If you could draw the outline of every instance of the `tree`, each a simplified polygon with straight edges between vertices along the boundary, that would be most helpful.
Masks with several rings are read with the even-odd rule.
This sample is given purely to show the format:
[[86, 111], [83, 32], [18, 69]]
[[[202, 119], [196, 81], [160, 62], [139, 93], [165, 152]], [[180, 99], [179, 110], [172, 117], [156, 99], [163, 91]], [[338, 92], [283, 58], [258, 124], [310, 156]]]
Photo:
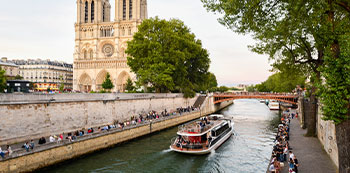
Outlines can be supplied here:
[[198, 92], [204, 92], [209, 91], [210, 93], [212, 89], [217, 87], [218, 83], [217, 82], [216, 76], [213, 73], [209, 72], [210, 73], [206, 73], [208, 74], [203, 77], [205, 78], [204, 83], [201, 84], [203, 85], [197, 85], [197, 87], [195, 87], [195, 91]]
[[106, 77], [103, 83], [102, 84], [102, 88], [106, 90], [112, 90], [110, 89], [114, 88], [114, 86], [110, 78], [110, 74], [108, 73], [107, 72]]
[[22, 80], [24, 78], [22, 76], [18, 75], [16, 75], [14, 79], [17, 80]]
[[61, 82], [59, 89], [61, 93], [62, 92], [64, 91], [64, 83], [63, 76], [60, 76]]
[[256, 89], [260, 92], [292, 92], [298, 84], [302, 87], [306, 86], [305, 85], [306, 77], [303, 75], [299, 73], [295, 73], [295, 71], [290, 71], [289, 73], [283, 72], [277, 72], [269, 77], [268, 79], [260, 84], [256, 85]]
[[134, 86], [133, 82], [129, 77], [127, 80], [126, 86], [125, 90], [126, 88], [127, 92], [132, 93], [130, 92], [135, 92], [136, 87]]
[[155, 88], [157, 92], [173, 92], [177, 91], [184, 92], [191, 92], [185, 95], [192, 95], [196, 87], [203, 85], [206, 81], [210, 62], [208, 53], [206, 49], [202, 48], [202, 44], [200, 40], [196, 39], [194, 34], [190, 32], [190, 29], [181, 21], [176, 19], [166, 20], [162, 20], [157, 17], [145, 20], [144, 20], [138, 28], [138, 32], [134, 34], [133, 40], [128, 42], [128, 47], [126, 51], [128, 55], [128, 64], [133, 72], [137, 75], [138, 82], [144, 85], [150, 86]]
[[218, 89], [219, 92], [223, 93], [228, 91], [230, 89], [228, 87], [224, 86], [220, 86]]
[[[341, 124], [349, 124], [350, 119], [349, 110], [349, 87], [348, 83], [343, 81], [348, 81], [348, 68], [346, 64], [348, 61], [348, 48], [343, 47], [341, 44], [345, 45], [350, 41], [345, 38], [349, 36], [350, 22], [350, 3], [346, 0], [323, 0], [319, 1], [307, 0], [290, 0], [280, 1], [258, 0], [234, 0], [230, 1], [218, 0], [202, 0], [207, 8], [212, 11], [224, 13], [224, 17], [218, 20], [223, 24], [237, 32], [242, 33], [252, 33], [254, 38], [260, 42], [251, 48], [255, 52], [268, 54], [274, 60], [276, 64], [285, 63], [310, 71], [311, 93], [312, 110], [316, 111], [317, 108], [315, 103], [317, 102], [316, 91], [320, 88], [322, 92], [320, 101], [324, 104], [323, 109], [326, 119], [335, 121], [337, 130], [337, 142], [339, 150], [339, 168], [340, 172], [349, 171], [350, 167], [350, 139], [345, 134], [350, 132], [350, 127]], [[311, 135], [315, 134], [316, 124], [316, 114], [312, 114], [313, 116], [308, 127], [308, 134]], [[328, 110], [338, 110], [334, 112]], [[342, 132], [339, 136], [338, 132]]]
[[0, 69], [0, 92], [4, 92], [4, 91], [7, 87], [6, 81], [5, 70], [2, 70], [1, 66]]

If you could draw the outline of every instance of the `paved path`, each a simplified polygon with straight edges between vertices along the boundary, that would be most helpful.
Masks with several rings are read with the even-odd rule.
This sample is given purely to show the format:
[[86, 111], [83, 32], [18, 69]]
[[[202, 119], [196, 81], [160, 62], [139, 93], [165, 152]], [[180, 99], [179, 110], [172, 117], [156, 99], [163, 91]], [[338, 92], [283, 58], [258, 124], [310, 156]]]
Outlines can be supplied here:
[[[300, 173], [336, 173], [336, 167], [330, 158], [324, 150], [319, 140], [315, 137], [304, 137], [304, 133], [305, 135], [307, 131], [301, 128], [298, 120], [295, 118], [291, 120], [290, 129], [290, 138], [289, 142], [293, 152], [299, 161], [299, 165], [298, 169]], [[288, 172], [288, 169], [283, 169], [282, 173], [283, 172]], [[286, 162], [287, 166], [288, 168], [288, 164]]]

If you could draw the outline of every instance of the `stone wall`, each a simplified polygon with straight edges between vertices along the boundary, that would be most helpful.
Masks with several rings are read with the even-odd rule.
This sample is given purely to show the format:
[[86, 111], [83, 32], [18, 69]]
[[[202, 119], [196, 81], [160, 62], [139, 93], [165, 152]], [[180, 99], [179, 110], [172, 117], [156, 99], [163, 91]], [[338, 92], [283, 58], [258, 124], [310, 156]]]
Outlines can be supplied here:
[[[210, 98], [205, 100], [206, 111], [203, 110], [199, 112], [196, 112], [166, 120], [158, 122], [153, 123], [150, 129], [150, 125], [146, 125], [135, 128], [129, 129], [114, 133], [102, 135], [101, 136], [63, 145], [58, 146], [44, 150], [33, 153], [10, 159], [0, 162], [0, 172], [28, 172], [70, 159], [89, 153], [112, 146], [116, 144], [148, 134], [187, 122], [200, 117], [204, 115], [210, 114], [216, 111], [224, 108], [233, 103], [231, 101], [227, 101], [215, 106], [210, 103], [211, 99]], [[208, 108], [214, 108], [211, 110]]]
[[181, 94], [70, 94], [40, 95], [26, 94], [22, 95], [14, 94], [0, 94], [0, 145], [11, 144], [53, 134], [59, 134], [63, 132], [70, 132], [85, 128], [96, 127], [108, 124], [112, 124], [115, 121], [121, 121], [130, 120], [130, 117], [153, 110], [158, 111], [162, 111], [166, 109], [173, 112], [175, 108], [189, 106], [193, 105], [197, 97], [190, 99], [183, 98]]
[[[322, 115], [321, 106], [322, 105], [318, 104], [317, 121], [317, 136], [321, 144], [323, 145], [324, 149], [330, 157], [331, 159], [337, 167], [339, 166], [338, 161], [338, 150], [336, 141], [336, 137], [335, 124], [331, 121], [326, 121], [322, 120]], [[300, 98], [298, 104], [298, 113], [300, 122], [302, 127], [304, 127], [305, 112], [305, 108], [303, 107], [308, 105], [302, 102], [303, 98]]]
[[339, 166], [338, 157], [338, 151], [336, 139], [336, 135], [335, 124], [331, 121], [326, 121], [322, 120], [322, 113], [319, 106], [318, 114], [317, 127], [317, 136], [324, 148], [324, 149], [330, 157], [331, 159], [337, 167]]

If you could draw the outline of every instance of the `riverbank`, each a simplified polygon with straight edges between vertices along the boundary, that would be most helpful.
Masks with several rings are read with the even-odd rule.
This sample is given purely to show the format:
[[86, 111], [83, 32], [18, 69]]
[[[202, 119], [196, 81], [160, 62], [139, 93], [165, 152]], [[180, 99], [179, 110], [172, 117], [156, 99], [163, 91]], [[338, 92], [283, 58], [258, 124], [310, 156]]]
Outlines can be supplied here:
[[[302, 129], [298, 120], [300, 117], [291, 120], [290, 127], [290, 138], [289, 142], [293, 152], [297, 157], [299, 161], [299, 166], [298, 168], [299, 172], [306, 172], [329, 173], [337, 173], [337, 167], [330, 158], [328, 154], [324, 150], [319, 140], [315, 137], [305, 137], [306, 129]], [[283, 172], [287, 173], [289, 169], [284, 169]]]
[[36, 151], [32, 153], [27, 153], [24, 155], [13, 158], [6, 160], [0, 162], [0, 172], [26, 172], [35, 170], [67, 160], [102, 149], [114, 146], [114, 145], [152, 133], [158, 131], [184, 123], [200, 117], [200, 116], [207, 115], [222, 109], [232, 104], [232, 101], [227, 101], [227, 102], [216, 105], [214, 109], [206, 109], [202, 108], [202, 110], [197, 112], [189, 113], [184, 115], [172, 117], [168, 119], [150, 122], [134, 127], [120, 131], [116, 131], [106, 132], [101, 134], [88, 136], [86, 138], [76, 141], [72, 143], [68, 142], [59, 144], [55, 144], [48, 148]]

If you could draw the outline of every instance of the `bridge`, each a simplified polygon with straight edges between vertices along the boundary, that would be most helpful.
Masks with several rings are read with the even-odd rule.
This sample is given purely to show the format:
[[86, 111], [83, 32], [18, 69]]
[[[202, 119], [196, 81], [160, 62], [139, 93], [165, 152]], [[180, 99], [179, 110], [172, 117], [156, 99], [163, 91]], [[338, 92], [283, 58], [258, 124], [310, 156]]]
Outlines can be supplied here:
[[220, 93], [214, 94], [214, 104], [215, 104], [230, 100], [243, 99], [263, 99], [276, 100], [281, 102], [288, 103], [296, 105], [298, 101], [298, 95], [290, 94], [281, 94], [275, 93], [277, 94], [271, 93], [251, 92], [240, 92], [236, 93]]

